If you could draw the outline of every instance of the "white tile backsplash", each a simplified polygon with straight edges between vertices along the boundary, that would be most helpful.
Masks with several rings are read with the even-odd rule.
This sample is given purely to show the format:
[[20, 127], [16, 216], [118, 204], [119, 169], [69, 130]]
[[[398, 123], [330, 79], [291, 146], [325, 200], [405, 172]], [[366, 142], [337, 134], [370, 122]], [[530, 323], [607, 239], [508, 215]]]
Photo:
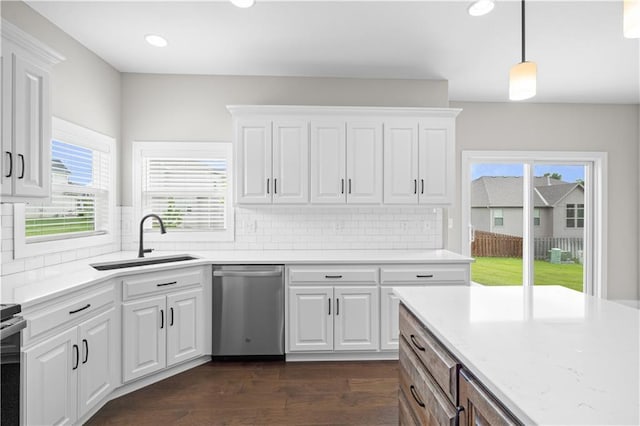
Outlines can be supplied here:
[[[443, 210], [424, 207], [300, 207], [262, 206], [253, 208], [242, 207], [235, 209], [235, 242], [153, 242], [151, 246], [157, 250], [187, 251], [226, 250], [355, 249], [437, 249], [443, 247]], [[0, 238], [2, 251], [0, 276], [20, 273], [27, 274], [40, 268], [121, 250], [137, 250], [137, 225], [132, 219], [132, 207], [118, 207], [117, 214], [120, 219], [119, 233], [112, 244], [83, 249], [62, 251], [45, 255], [13, 259], [13, 205], [2, 203], [1, 208], [1, 221]]]
[[[235, 242], [153, 242], [153, 248], [160, 250], [274, 250], [307, 249], [435, 249], [443, 248], [442, 227], [442, 209], [420, 207], [310, 207], [259, 206], [254, 208], [240, 207], [235, 209]], [[122, 207], [122, 223], [130, 222], [126, 230], [122, 228], [122, 250], [137, 250], [137, 235], [130, 230], [135, 227], [131, 217], [133, 210], [129, 207]]]

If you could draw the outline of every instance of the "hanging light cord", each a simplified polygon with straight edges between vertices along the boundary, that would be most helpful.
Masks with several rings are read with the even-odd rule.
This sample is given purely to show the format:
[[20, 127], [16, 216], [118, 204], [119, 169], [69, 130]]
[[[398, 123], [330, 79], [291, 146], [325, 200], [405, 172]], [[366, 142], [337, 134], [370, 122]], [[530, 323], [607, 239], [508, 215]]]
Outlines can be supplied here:
[[521, 62], [525, 62], [525, 0], [522, 0], [521, 5], [521, 23], [522, 35], [521, 39], [522, 43], [522, 58]]

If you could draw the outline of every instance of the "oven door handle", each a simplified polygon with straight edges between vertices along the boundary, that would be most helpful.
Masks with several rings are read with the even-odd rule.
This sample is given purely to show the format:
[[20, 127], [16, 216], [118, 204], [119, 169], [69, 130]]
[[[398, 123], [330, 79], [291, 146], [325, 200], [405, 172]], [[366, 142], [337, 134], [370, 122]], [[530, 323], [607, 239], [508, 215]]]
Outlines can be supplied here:
[[11, 325], [0, 330], [0, 340], [4, 340], [4, 339], [13, 335], [19, 332], [27, 326], [27, 321], [21, 317], [14, 317], [13, 320], [18, 320]]

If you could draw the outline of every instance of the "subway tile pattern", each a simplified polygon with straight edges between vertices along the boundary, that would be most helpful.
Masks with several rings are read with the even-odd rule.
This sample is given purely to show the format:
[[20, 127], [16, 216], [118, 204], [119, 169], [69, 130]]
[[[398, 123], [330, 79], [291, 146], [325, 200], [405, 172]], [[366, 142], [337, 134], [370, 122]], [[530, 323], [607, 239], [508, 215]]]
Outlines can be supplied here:
[[[258, 250], [321, 249], [325, 250], [368, 249], [438, 249], [443, 247], [443, 210], [425, 207], [309, 207], [262, 206], [254, 208], [235, 208], [235, 242], [154, 242], [153, 247], [157, 250], [199, 251], [204, 250]], [[119, 229], [120, 233], [111, 244], [18, 259], [13, 259], [13, 204], [2, 203], [1, 208], [1, 261], [0, 276], [23, 274], [45, 267], [122, 250], [137, 250], [137, 227], [131, 207], [118, 207], [117, 216], [121, 218]]]

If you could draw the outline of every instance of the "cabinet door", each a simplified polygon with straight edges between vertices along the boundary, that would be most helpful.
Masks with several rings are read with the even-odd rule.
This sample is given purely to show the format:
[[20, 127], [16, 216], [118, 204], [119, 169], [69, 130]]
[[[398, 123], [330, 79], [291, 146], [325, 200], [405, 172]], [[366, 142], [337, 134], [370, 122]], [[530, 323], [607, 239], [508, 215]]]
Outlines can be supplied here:
[[377, 350], [379, 343], [379, 320], [378, 287], [358, 287], [334, 287], [335, 307], [334, 321], [335, 333], [335, 350]]
[[345, 203], [346, 197], [346, 157], [345, 122], [311, 122], [311, 153], [310, 158], [311, 180], [311, 203]]
[[166, 335], [167, 317], [165, 307], [165, 295], [138, 301], [123, 303], [123, 376], [125, 382], [162, 369], [166, 366]]
[[309, 157], [309, 138], [308, 123], [304, 121], [274, 121], [273, 126], [273, 203], [307, 203], [309, 197], [308, 193]]
[[120, 349], [118, 327], [115, 307], [79, 325], [79, 342], [81, 358], [80, 365], [79, 394], [79, 416], [80, 418], [118, 386], [117, 361], [120, 355]]
[[0, 59], [1, 79], [0, 83], [1, 99], [1, 117], [2, 123], [1, 132], [2, 157], [0, 161], [0, 173], [1, 191], [2, 195], [12, 195], [13, 188], [12, 187], [13, 175], [15, 171], [15, 161], [12, 144], [12, 77], [12, 71], [11, 66], [14, 53], [10, 44], [3, 39]]
[[419, 148], [419, 202], [427, 204], [449, 204], [453, 203], [454, 179], [454, 149], [454, 131], [455, 127], [453, 119], [431, 119], [420, 121]]
[[14, 127], [14, 185], [15, 195], [34, 197], [47, 197], [50, 193], [51, 159], [51, 114], [49, 108], [49, 74], [45, 69], [19, 56], [15, 56], [13, 69], [14, 97], [13, 123]]
[[236, 149], [236, 196], [237, 203], [254, 204], [260, 204], [271, 203], [272, 191], [272, 165], [271, 161], [272, 155], [272, 145], [271, 122], [266, 120], [253, 120], [249, 121], [238, 121], [236, 125], [236, 137], [235, 141]]
[[203, 289], [197, 289], [188, 291], [169, 294], [167, 298], [167, 367], [175, 364], [195, 357], [203, 353], [204, 340]]
[[32, 425], [54, 425], [73, 424], [77, 417], [77, 392], [79, 356], [77, 333], [77, 326], [54, 337], [25, 351], [25, 375], [26, 379], [25, 424]]
[[418, 200], [418, 126], [416, 121], [393, 121], [385, 122], [384, 133], [384, 203], [391, 204], [416, 204]]
[[383, 173], [382, 154], [382, 124], [377, 122], [356, 122], [347, 124], [347, 202], [353, 204], [376, 204], [382, 202], [382, 177]]
[[461, 420], [458, 424], [471, 426], [480, 425], [514, 425], [519, 424], [510, 414], [501, 407], [499, 403], [478, 384], [476, 380], [462, 368], [459, 373], [459, 402], [463, 409], [460, 416]]
[[289, 348], [291, 352], [300, 351], [310, 351], [333, 350], [333, 320], [332, 305], [333, 291], [332, 287], [289, 287]]
[[390, 287], [381, 287], [380, 291], [381, 297], [381, 343], [380, 345], [382, 350], [398, 350], [399, 344], [399, 298], [395, 295]]

